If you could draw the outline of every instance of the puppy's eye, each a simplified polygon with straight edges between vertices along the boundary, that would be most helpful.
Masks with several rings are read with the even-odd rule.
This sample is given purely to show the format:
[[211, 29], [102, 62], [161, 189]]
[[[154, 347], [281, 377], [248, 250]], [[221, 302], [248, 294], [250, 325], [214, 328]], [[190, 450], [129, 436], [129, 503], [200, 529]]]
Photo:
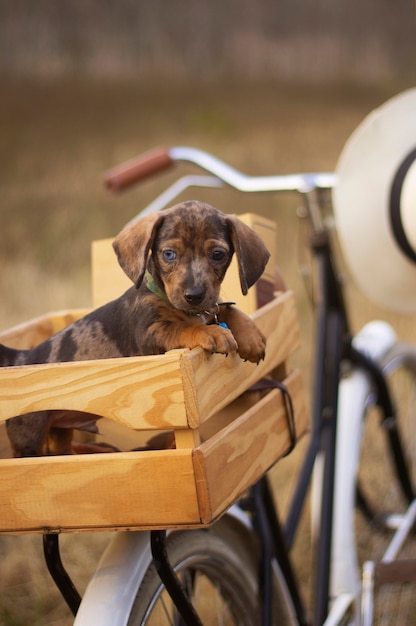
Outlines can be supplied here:
[[227, 254], [226, 250], [219, 248], [212, 250], [211, 255], [212, 260], [216, 262], [221, 262], [225, 260], [227, 256]]
[[175, 260], [177, 255], [175, 251], [171, 249], [164, 249], [162, 253], [163, 259], [168, 262], [171, 262]]

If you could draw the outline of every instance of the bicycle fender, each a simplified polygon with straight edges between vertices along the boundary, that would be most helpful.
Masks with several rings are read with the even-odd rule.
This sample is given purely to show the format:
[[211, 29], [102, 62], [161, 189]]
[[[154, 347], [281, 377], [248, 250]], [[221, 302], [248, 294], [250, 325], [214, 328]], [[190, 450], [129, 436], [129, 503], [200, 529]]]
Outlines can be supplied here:
[[[101, 626], [126, 626], [138, 590], [145, 574], [152, 560], [150, 544], [150, 532], [146, 531], [117, 532], [102, 556], [95, 572], [88, 585], [74, 622], [74, 626], [90, 626], [95, 623]], [[228, 511], [217, 523], [213, 528], [221, 535], [227, 527], [232, 528], [235, 532], [248, 533], [252, 531], [251, 521], [238, 505], [234, 505]]]
[[101, 626], [126, 626], [135, 597], [141, 581], [151, 562], [152, 558], [150, 547], [150, 533], [146, 531], [129, 532], [117, 533], [105, 551], [92, 578], [89, 583], [74, 622], [74, 626], [90, 626], [97, 623]]

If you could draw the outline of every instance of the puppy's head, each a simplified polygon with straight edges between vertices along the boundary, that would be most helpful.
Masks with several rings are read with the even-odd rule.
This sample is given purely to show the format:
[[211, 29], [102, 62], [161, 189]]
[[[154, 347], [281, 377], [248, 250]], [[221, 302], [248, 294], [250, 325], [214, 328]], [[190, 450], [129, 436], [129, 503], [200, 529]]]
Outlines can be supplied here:
[[237, 257], [242, 294], [246, 294], [250, 286], [254, 284], [263, 272], [269, 257], [269, 253], [260, 237], [250, 228], [244, 224], [235, 216], [226, 215], [207, 204], [194, 201], [179, 204], [160, 213], [153, 214], [136, 220], [125, 227], [116, 238], [113, 245], [121, 267], [138, 288], [143, 280], [147, 268], [159, 288], [163, 289], [169, 301], [175, 308], [189, 312], [197, 312], [211, 309], [218, 301], [221, 284], [234, 252]]

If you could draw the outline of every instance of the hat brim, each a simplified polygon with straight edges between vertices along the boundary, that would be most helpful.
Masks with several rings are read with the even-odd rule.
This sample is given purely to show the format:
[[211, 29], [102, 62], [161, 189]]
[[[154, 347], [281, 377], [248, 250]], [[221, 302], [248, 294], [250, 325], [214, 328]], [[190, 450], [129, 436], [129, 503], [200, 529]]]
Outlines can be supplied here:
[[[410, 258], [399, 244], [392, 228], [391, 207], [392, 186], [403, 163], [416, 148], [416, 89], [411, 89], [393, 98], [367, 116], [354, 132], [343, 149], [336, 168], [336, 184], [333, 190], [334, 213], [341, 247], [346, 261], [355, 281], [369, 298], [383, 307], [400, 312], [416, 313], [416, 262]], [[407, 199], [407, 216], [416, 215], [416, 198]], [[408, 174], [416, 181], [416, 166], [408, 168]], [[415, 187], [407, 180], [407, 189]], [[409, 239], [414, 241], [413, 231]], [[416, 217], [411, 220], [416, 225]]]

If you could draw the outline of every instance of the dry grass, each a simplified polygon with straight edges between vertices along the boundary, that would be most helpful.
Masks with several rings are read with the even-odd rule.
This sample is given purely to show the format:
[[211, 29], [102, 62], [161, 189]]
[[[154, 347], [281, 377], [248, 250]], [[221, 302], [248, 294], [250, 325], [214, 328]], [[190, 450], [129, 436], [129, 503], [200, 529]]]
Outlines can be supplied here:
[[[182, 167], [117, 198], [107, 198], [101, 186], [101, 173], [109, 167], [157, 145], [191, 145], [210, 151], [244, 171], [256, 174], [333, 170], [342, 146], [354, 128], [369, 111], [405, 86], [392, 85], [373, 87], [335, 86], [300, 86], [288, 84], [181, 87], [121, 84], [86, 84], [74, 83], [3, 83], [0, 105], [0, 148], [1, 204], [0, 255], [1, 329], [53, 309], [89, 306], [89, 246], [92, 239], [113, 235], [182, 171], [190, 171]], [[0, 626], [67, 625], [73, 621], [51, 585], [41, 559], [41, 543], [38, 537], [1, 537], [0, 542]], [[297, 292], [304, 348], [297, 358], [309, 381], [312, 327], [310, 309], [297, 272], [297, 227], [295, 213], [298, 199], [286, 196], [240, 196], [233, 192], [195, 191], [194, 195], [230, 212], [256, 211], [278, 220], [278, 259], [288, 285]], [[69, 558], [76, 582], [82, 590], [107, 536], [64, 536], [64, 557]], [[273, 471], [277, 497], [284, 510], [303, 447], [292, 458]], [[354, 306], [351, 318], [354, 329], [373, 316], [386, 316], [349, 285], [346, 292]], [[306, 516], [297, 540], [296, 559], [301, 568], [303, 582], [307, 585], [310, 569], [304, 555], [310, 555]], [[411, 319], [393, 318], [401, 336], [416, 336]]]

